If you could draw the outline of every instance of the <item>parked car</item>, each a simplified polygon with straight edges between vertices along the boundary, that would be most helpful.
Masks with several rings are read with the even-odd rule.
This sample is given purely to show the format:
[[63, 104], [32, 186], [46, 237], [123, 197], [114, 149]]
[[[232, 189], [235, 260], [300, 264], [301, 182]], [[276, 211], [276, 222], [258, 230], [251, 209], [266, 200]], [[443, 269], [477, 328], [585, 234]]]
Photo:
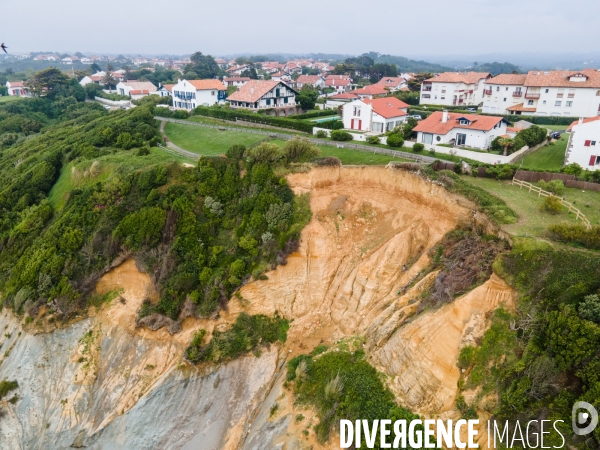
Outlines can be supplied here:
[[475, 108], [466, 108], [467, 111], [471, 113], [477, 113], [477, 109]]
[[552, 138], [555, 139], [560, 139], [561, 133], [559, 132], [553, 132], [551, 135]]
[[409, 115], [408, 114], [407, 119], [412, 118], [418, 120], [416, 121], [422, 120], [422, 116], [420, 115]]

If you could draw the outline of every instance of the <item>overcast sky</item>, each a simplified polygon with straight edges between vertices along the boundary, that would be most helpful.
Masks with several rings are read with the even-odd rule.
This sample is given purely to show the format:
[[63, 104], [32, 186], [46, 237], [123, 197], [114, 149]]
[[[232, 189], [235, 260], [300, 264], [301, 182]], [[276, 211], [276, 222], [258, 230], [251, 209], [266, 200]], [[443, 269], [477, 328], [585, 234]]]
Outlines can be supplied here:
[[97, 2], [76, 0], [2, 0], [2, 12], [0, 16], [0, 39], [14, 52], [40, 51], [168, 54], [184, 54], [199, 50], [216, 56], [237, 53], [332, 53], [359, 54], [370, 50], [397, 55], [473, 55], [486, 53], [537, 52], [597, 52], [600, 48], [600, 0], [465, 0], [459, 1], [437, 0], [394, 0], [382, 1], [346, 0], [308, 0], [288, 2], [277, 0], [230, 0], [224, 1], [190, 0], [105, 0]]

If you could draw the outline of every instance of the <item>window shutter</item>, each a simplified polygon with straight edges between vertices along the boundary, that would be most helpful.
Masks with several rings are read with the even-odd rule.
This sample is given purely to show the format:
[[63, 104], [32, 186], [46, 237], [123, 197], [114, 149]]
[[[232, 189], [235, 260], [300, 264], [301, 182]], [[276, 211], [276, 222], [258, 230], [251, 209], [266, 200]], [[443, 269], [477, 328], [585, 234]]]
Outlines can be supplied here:
[[590, 166], [594, 166], [595, 165], [596, 157], [597, 156], [593, 155], [590, 158], [589, 164]]
[[590, 146], [591, 142], [591, 140], [586, 140], [584, 144], [585, 147]]

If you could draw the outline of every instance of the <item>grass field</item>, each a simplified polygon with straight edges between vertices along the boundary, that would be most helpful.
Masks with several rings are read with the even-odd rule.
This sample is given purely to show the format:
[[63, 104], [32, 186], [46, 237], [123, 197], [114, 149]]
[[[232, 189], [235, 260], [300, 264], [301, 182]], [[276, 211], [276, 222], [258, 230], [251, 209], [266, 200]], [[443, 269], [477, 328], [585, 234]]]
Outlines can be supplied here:
[[[575, 224], [575, 216], [564, 211], [556, 215], [540, 212], [539, 207], [544, 199], [533, 193], [529, 193], [527, 189], [512, 185], [510, 181], [499, 181], [487, 178], [468, 178], [468, 181], [477, 186], [504, 200], [519, 216], [519, 221], [515, 224], [502, 226], [506, 231], [517, 236], [529, 235], [539, 237], [543, 236], [549, 225], [567, 221]], [[600, 193], [589, 191], [583, 192], [577, 189], [566, 188], [563, 196], [566, 200], [572, 203], [585, 214], [592, 224], [600, 224]]]
[[[152, 147], [150, 155], [138, 157], [133, 153], [122, 153], [100, 157], [95, 160], [89, 160], [78, 164], [69, 163], [63, 166], [59, 178], [51, 190], [48, 197], [50, 203], [54, 209], [59, 209], [63, 207], [68, 197], [68, 193], [76, 188], [80, 188], [87, 184], [105, 181], [112, 175], [115, 169], [125, 166], [133, 170], [138, 170], [153, 166], [153, 165], [171, 162], [197, 164], [193, 160], [168, 153], [158, 147]], [[89, 169], [94, 161], [98, 161], [100, 165], [100, 172], [97, 176], [90, 178], [84, 175], [85, 169]]]
[[567, 144], [569, 135], [563, 132], [560, 139], [552, 144], [543, 147], [527, 155], [520, 160], [516, 161], [516, 165], [522, 163], [523, 167], [538, 170], [560, 170], [563, 164]]
[[1, 96], [0, 99], [0, 103], [4, 103], [16, 101], [25, 99], [24, 97], [14, 96]]

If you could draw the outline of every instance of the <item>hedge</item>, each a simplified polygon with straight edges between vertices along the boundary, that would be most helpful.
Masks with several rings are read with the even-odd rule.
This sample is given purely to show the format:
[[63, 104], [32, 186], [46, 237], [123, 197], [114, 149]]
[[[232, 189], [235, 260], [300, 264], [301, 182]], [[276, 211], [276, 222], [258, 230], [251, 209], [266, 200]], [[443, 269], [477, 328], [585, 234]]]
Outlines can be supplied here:
[[337, 110], [334, 110], [330, 109], [328, 110], [324, 110], [299, 114], [294, 116], [294, 119], [307, 119], [325, 116], [330, 116], [337, 115]]
[[[477, 113], [486, 116], [502, 117], [512, 123], [522, 120], [530, 122], [537, 125], [569, 125], [579, 119], [575, 117], [551, 116], [536, 116], [514, 115], [506, 115], [482, 113]], [[408, 112], [411, 114], [417, 114], [429, 116], [433, 112], [443, 110], [441, 109], [430, 109], [428, 104], [428, 110], [423, 110], [415, 108], [410, 108]], [[462, 110], [452, 110], [452, 112], [470, 114], [468, 111]], [[449, 110], [451, 108], [443, 108]]]
[[353, 138], [352, 134], [342, 130], [333, 130], [330, 134], [332, 140], [339, 141], [349, 141], [353, 140]]
[[234, 121], [237, 119], [252, 121], [277, 127], [292, 129], [312, 134], [314, 126], [314, 124], [300, 120], [262, 115], [237, 109], [231, 109], [227, 108], [198, 106], [193, 111], [193, 115], [198, 115]]

